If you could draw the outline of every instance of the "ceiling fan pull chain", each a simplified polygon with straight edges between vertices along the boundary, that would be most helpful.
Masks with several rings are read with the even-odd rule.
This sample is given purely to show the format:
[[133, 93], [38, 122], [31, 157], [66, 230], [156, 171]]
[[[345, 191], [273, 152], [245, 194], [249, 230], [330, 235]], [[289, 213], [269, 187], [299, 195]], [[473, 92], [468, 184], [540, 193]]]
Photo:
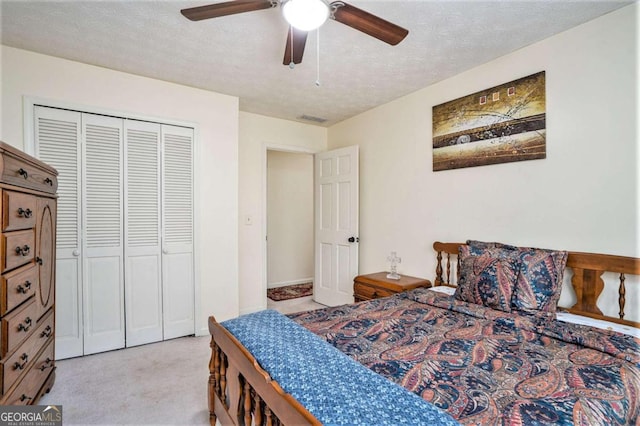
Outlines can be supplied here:
[[315, 84], [315, 85], [319, 87], [321, 85], [320, 80], [320, 28], [317, 28], [317, 39], [316, 48], [317, 46], [316, 53], [317, 73], [317, 78]]
[[289, 64], [289, 68], [293, 70], [295, 66], [294, 59], [293, 40], [294, 36], [293, 35], [293, 26], [290, 25], [290, 44], [291, 60]]

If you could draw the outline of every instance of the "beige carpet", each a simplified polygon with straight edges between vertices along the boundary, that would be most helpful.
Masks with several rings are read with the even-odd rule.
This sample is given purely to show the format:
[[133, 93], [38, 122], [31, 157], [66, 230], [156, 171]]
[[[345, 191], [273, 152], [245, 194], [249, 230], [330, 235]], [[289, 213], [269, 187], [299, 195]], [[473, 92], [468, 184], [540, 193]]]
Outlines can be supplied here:
[[[188, 337], [77, 358], [57, 361], [56, 381], [51, 391], [40, 400], [40, 405], [63, 405], [63, 425], [208, 425], [207, 388], [210, 337]], [[268, 301], [268, 307], [286, 313], [317, 309], [324, 306], [312, 301], [311, 296], [279, 302]]]
[[51, 391], [40, 400], [40, 405], [59, 404], [63, 405], [63, 425], [99, 424], [110, 425], [134, 424], [141, 425], [208, 425], [207, 390], [209, 350], [209, 336], [203, 337], [188, 337], [121, 350], [66, 360], [58, 361], [56, 381]]

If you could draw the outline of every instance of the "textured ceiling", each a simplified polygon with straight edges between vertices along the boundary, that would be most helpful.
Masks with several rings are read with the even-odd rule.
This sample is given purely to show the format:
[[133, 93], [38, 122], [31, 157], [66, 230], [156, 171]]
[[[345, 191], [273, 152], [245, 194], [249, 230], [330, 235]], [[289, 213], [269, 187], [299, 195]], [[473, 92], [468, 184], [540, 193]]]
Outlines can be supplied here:
[[320, 83], [317, 87], [317, 33], [310, 32], [303, 61], [293, 69], [282, 65], [287, 29], [279, 8], [253, 12], [196, 22], [189, 21], [180, 14], [179, 9], [213, 3], [217, 1], [17, 1], [1, 0], [1, 44], [240, 97], [240, 110], [281, 118], [300, 121], [299, 116], [306, 115], [328, 119], [323, 125], [328, 126], [607, 13], [632, 2], [543, 0], [513, 1], [349, 1], [349, 3], [408, 29], [410, 34], [398, 46], [391, 46], [334, 21], [327, 22], [320, 30], [319, 63]]

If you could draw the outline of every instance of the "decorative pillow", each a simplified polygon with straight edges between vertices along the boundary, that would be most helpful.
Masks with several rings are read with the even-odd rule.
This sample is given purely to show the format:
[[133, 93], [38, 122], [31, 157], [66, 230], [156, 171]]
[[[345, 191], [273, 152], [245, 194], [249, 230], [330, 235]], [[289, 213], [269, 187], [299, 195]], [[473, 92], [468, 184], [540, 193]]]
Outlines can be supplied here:
[[474, 254], [470, 246], [464, 245], [459, 248], [459, 257], [461, 265], [458, 285], [454, 297], [459, 300], [486, 306], [495, 309], [511, 313], [511, 300], [519, 269], [519, 259], [517, 251], [495, 248], [486, 248]]
[[564, 270], [567, 262], [568, 252], [564, 251], [557, 251], [533, 248], [520, 248], [520, 272], [516, 284], [512, 304], [512, 308], [523, 311], [541, 311], [555, 313], [562, 286]]
[[508, 250], [518, 250], [518, 247], [498, 242], [488, 242], [473, 240], [467, 240], [466, 244], [469, 245], [473, 254], [478, 254], [485, 249], [494, 248], [498, 248]]
[[536, 248], [518, 247], [496, 242], [487, 242], [468, 240], [467, 244], [471, 247], [471, 252], [476, 253], [488, 248], [497, 248], [518, 251], [520, 260], [520, 267], [512, 300], [512, 309], [531, 312], [536, 311], [555, 313], [561, 291], [564, 271], [568, 255], [567, 251], [558, 251]]

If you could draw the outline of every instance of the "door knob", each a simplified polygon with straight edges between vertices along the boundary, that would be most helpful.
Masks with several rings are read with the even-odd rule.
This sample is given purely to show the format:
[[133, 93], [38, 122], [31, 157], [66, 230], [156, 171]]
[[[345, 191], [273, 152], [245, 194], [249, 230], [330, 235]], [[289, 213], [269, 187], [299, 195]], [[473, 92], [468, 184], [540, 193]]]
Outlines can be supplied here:
[[348, 242], [352, 243], [357, 242], [359, 242], [359, 237], [354, 237], [352, 236], [348, 238]]
[[75, 250], [74, 249], [72, 253], [73, 255], [74, 256], [78, 256], [80, 255], [80, 251], [76, 249]]
[[162, 248], [162, 253], [165, 254], [169, 254], [169, 250], [165, 248], [163, 250]]

